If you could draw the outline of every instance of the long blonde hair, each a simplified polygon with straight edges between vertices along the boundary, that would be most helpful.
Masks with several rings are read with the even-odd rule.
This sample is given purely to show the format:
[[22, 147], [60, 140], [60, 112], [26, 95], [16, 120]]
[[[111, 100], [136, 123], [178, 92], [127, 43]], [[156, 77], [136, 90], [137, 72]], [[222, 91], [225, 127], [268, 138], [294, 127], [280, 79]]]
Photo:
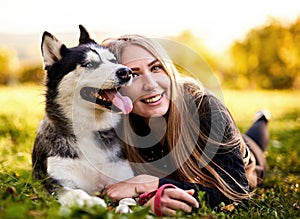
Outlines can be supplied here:
[[[213, 96], [197, 82], [195, 80], [181, 76], [167, 54], [164, 48], [155, 40], [138, 35], [124, 35], [117, 39], [111, 38], [104, 40], [102, 44], [110, 49], [116, 56], [118, 61], [122, 63], [122, 55], [124, 48], [130, 45], [136, 45], [145, 49], [158, 59], [171, 80], [171, 103], [168, 111], [167, 122], [167, 127], [165, 137], [173, 161], [178, 168], [172, 176], [179, 180], [184, 180], [193, 183], [197, 183], [210, 188], [217, 188], [226, 196], [231, 199], [236, 201], [250, 197], [247, 187], [238, 183], [232, 176], [214, 161], [211, 160], [210, 152], [214, 150], [210, 145], [216, 145], [221, 148], [228, 147], [226, 151], [233, 152], [237, 149], [243, 152], [246, 146], [237, 128], [233, 128], [230, 138], [225, 142], [209, 136], [209, 132], [205, 133], [200, 128], [199, 122], [207, 116], [198, 113], [199, 109], [207, 104], [211, 104]], [[128, 160], [132, 163], [148, 163], [139, 153], [136, 147], [131, 147], [133, 141], [128, 132], [128, 128], [124, 128], [123, 132], [126, 139], [125, 148], [125, 152]], [[222, 120], [225, 116], [232, 127], [236, 127], [230, 114], [224, 105], [219, 101], [214, 101], [213, 108], [210, 112], [219, 114], [218, 120]], [[214, 136], [223, 135], [225, 131], [218, 127], [214, 131]], [[191, 103], [196, 103], [196, 111], [191, 109]], [[227, 183], [223, 178], [225, 174], [231, 181]], [[151, 169], [151, 165], [144, 165], [144, 167]], [[137, 173], [143, 173], [144, 170], [136, 170]], [[235, 189], [231, 185], [232, 181], [235, 184]], [[206, 144], [207, 149], [203, 147], [203, 143]], [[219, 124], [224, 128], [224, 124]]]

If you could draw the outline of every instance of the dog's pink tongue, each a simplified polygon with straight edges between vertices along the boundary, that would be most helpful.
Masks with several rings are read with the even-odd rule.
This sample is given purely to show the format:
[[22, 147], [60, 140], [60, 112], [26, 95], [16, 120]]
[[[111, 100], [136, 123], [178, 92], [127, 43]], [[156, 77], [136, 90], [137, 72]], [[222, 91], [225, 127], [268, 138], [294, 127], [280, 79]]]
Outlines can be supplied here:
[[122, 96], [119, 92], [115, 91], [117, 92], [106, 92], [106, 94], [115, 106], [119, 108], [124, 114], [129, 114], [132, 110], [133, 106], [130, 98], [126, 96]]

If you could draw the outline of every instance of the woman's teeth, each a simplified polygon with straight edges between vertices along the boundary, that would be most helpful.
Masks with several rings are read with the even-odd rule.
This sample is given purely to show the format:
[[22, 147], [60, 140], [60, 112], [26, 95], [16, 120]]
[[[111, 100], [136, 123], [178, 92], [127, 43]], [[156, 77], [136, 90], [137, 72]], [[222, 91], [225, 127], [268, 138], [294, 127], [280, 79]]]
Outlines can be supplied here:
[[162, 95], [160, 93], [159, 95], [146, 99], [141, 100], [146, 103], [152, 103], [156, 102], [161, 99]]

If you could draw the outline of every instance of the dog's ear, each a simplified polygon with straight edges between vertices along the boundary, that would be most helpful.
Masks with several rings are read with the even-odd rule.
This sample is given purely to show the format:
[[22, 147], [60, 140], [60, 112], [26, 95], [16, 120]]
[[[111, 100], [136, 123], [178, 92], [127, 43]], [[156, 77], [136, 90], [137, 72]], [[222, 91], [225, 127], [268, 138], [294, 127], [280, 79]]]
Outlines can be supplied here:
[[81, 25], [79, 25], [80, 32], [79, 45], [83, 44], [92, 43], [96, 43], [93, 39], [92, 40], [87, 30]]
[[65, 50], [67, 49], [65, 45], [63, 44], [56, 38], [51, 34], [48, 32], [44, 32], [42, 39], [41, 49], [42, 51], [42, 56], [43, 54], [45, 68], [52, 65], [56, 62], [62, 59], [62, 56]]

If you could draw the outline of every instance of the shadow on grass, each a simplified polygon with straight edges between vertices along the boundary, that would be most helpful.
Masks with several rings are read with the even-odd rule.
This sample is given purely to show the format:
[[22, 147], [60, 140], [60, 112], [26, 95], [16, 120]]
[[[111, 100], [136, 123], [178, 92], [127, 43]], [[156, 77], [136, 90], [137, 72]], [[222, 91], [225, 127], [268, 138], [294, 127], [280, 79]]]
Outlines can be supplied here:
[[273, 118], [270, 123], [271, 137], [270, 143], [267, 154], [268, 170], [267, 176], [263, 185], [257, 189], [257, 195], [253, 202], [248, 206], [248, 210], [253, 210], [254, 215], [264, 218], [300, 218], [299, 202], [300, 198], [300, 110], [293, 110], [288, 112], [278, 118]]
[[287, 175], [292, 174], [300, 175], [300, 111], [294, 110], [286, 113], [279, 118], [275, 119], [270, 125], [271, 127], [271, 139], [267, 158], [270, 170], [272, 171], [273, 169], [281, 171], [283, 175]]

